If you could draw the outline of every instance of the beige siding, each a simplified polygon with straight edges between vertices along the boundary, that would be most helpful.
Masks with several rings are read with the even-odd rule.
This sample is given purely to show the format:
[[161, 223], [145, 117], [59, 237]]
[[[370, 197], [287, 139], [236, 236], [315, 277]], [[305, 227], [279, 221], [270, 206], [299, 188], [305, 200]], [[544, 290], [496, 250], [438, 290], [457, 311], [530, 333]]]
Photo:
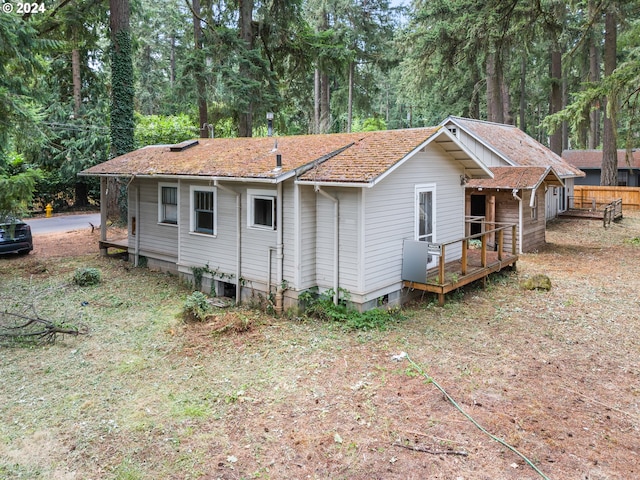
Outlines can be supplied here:
[[[425, 152], [419, 153], [396, 170], [372, 189], [366, 192], [365, 247], [364, 291], [375, 292], [382, 288], [400, 285], [401, 279], [403, 240], [415, 238], [415, 185], [434, 183], [436, 187], [435, 201], [436, 205], [436, 242], [444, 242], [464, 237], [464, 187], [460, 186], [459, 177], [463, 169], [435, 145], [430, 145]], [[459, 253], [459, 246], [453, 246], [447, 252], [447, 259], [454, 259]]]
[[[133, 181], [129, 189], [129, 226], [133, 225], [132, 218], [137, 213], [136, 199], [140, 198], [139, 216], [136, 220], [136, 234], [139, 238], [140, 254], [144, 256], [155, 257], [177, 261], [178, 257], [178, 226], [158, 223], [158, 189], [159, 181], [146, 179]], [[136, 242], [136, 236], [129, 235], [129, 248], [135, 248]], [[139, 189], [139, 193], [135, 189]]]

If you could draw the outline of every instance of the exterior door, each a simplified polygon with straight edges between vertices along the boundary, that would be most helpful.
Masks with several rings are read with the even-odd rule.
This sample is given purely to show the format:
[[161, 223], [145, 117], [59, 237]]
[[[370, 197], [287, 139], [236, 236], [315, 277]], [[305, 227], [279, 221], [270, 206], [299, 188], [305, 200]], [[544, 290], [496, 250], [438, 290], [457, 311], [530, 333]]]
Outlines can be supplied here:
[[[435, 196], [435, 184], [431, 185], [422, 185], [416, 187], [416, 223], [415, 228], [416, 236], [416, 240], [431, 243], [436, 243]], [[438, 259], [436, 255], [429, 255], [427, 268], [435, 267]]]

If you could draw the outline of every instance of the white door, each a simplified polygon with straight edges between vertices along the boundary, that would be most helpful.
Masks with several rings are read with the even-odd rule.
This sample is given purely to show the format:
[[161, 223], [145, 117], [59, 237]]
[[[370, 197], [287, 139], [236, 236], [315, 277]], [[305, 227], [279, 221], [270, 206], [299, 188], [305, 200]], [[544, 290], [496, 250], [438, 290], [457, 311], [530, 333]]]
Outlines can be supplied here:
[[[416, 186], [416, 220], [415, 224], [416, 240], [431, 243], [436, 242], [435, 198], [435, 184]], [[427, 268], [435, 267], [438, 259], [436, 255], [429, 255]]]

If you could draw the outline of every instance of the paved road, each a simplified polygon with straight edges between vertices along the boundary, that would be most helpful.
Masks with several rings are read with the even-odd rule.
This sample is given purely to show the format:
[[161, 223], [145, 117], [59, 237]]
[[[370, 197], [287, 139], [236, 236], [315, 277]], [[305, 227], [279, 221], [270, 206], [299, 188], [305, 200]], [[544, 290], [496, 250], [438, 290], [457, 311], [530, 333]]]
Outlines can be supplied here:
[[24, 220], [31, 226], [32, 234], [36, 235], [41, 234], [58, 233], [91, 228], [90, 223], [96, 226], [100, 225], [100, 214], [81, 214], [77, 215], [71, 215], [55, 216], [48, 218], [28, 219]]

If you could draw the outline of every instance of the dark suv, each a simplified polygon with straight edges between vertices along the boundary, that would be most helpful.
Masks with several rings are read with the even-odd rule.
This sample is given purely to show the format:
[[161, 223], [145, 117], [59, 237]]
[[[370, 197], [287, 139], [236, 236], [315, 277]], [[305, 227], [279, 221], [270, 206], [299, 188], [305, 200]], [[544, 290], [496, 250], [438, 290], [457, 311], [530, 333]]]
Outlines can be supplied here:
[[29, 253], [33, 248], [32, 234], [29, 225], [20, 220], [10, 217], [0, 217], [0, 254], [15, 253]]

